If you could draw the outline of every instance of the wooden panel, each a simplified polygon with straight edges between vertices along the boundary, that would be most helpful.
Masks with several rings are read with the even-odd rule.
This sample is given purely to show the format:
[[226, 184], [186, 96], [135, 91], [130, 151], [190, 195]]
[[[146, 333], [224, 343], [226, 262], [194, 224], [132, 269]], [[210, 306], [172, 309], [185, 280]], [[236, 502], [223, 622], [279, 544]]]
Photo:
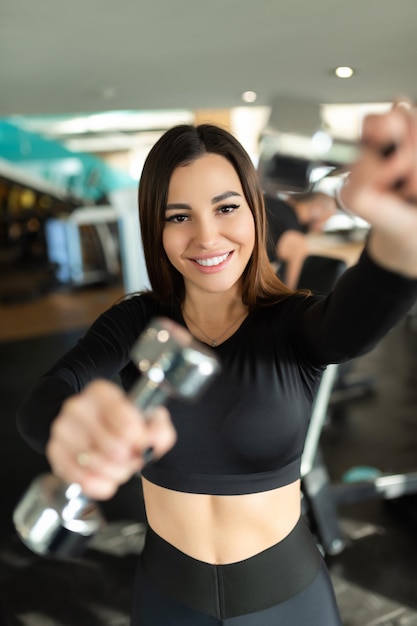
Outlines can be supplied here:
[[81, 289], [77, 291], [52, 293], [30, 302], [0, 306], [0, 342], [23, 339], [38, 336], [52, 334], [89, 326], [99, 314], [108, 308], [124, 295], [124, 289], [119, 286], [112, 288]]
[[310, 254], [314, 254], [342, 259], [350, 266], [357, 262], [364, 247], [364, 241], [356, 242], [352, 241], [348, 242], [341, 237], [336, 235], [326, 234], [313, 234], [308, 236], [308, 244]]
[[196, 125], [204, 123], [209, 123], [217, 125], [231, 132], [231, 118], [230, 109], [202, 109], [194, 112]]

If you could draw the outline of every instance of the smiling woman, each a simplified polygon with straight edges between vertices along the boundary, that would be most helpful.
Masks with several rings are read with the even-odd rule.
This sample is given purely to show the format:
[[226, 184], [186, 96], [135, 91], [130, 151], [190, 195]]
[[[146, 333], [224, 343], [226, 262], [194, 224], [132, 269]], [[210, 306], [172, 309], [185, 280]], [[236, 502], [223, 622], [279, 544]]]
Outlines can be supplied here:
[[[209, 328], [207, 336], [219, 335], [225, 327], [233, 327], [237, 316], [240, 320], [247, 309], [240, 298], [240, 281], [254, 249], [255, 235], [254, 218], [245, 197], [238, 175], [229, 160], [216, 154], [206, 154], [200, 158], [175, 170], [170, 181], [166, 214], [166, 223], [163, 233], [163, 247], [171, 264], [183, 277], [186, 293], [183, 310], [188, 319], [192, 319], [196, 327]], [[224, 310], [203, 309], [193, 302], [195, 298], [199, 299], [202, 294], [219, 294], [223, 298], [228, 292], [235, 304]], [[232, 189], [236, 191], [222, 191]]]
[[[139, 210], [142, 236], [151, 290], [128, 298], [101, 315], [74, 349], [65, 355], [32, 389], [18, 413], [21, 432], [32, 445], [45, 452], [53, 470], [68, 482], [77, 482], [90, 498], [108, 498], [134, 472], [141, 470], [148, 529], [132, 593], [132, 626], [178, 626], [182, 624], [250, 626], [278, 625], [341, 626], [341, 621], [326, 566], [301, 514], [300, 463], [315, 394], [325, 365], [344, 361], [371, 349], [408, 311], [417, 296], [417, 210], [410, 198], [417, 197], [417, 120], [406, 111], [396, 111], [364, 123], [367, 145], [352, 172], [345, 198], [350, 208], [373, 226], [361, 259], [344, 273], [329, 295], [321, 297], [289, 290], [274, 273], [266, 253], [265, 210], [258, 176], [247, 153], [231, 134], [213, 125], [181, 125], [168, 130], [152, 148], [145, 163], [139, 187]], [[118, 374], [126, 391], [139, 376], [130, 358], [130, 348], [151, 317], [167, 315], [213, 348], [222, 366], [221, 375], [193, 406], [174, 400], [147, 420], [112, 383], [104, 380]], [[142, 453], [152, 447], [155, 461], [146, 464]], [[76, 458], [85, 451], [93, 462], [80, 465]], [[401, 177], [405, 181], [401, 189], [392, 185]], [[395, 136], [395, 148], [386, 153]]]

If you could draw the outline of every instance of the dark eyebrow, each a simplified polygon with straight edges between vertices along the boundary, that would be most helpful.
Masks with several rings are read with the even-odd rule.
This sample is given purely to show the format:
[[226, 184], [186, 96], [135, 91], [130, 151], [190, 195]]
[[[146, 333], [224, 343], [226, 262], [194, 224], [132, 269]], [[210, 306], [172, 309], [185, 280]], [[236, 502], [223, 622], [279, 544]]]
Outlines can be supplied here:
[[237, 196], [242, 197], [240, 196], [242, 195], [237, 192], [233, 191], [227, 191], [217, 196], [212, 199], [212, 204], [215, 204], [233, 196]]
[[182, 203], [173, 203], [167, 205], [165, 210], [167, 211], [170, 210], [176, 210], [174, 209], [181, 210], [191, 210], [191, 208], [188, 204]]
[[[238, 192], [230, 191], [225, 192], [212, 198], [211, 203], [215, 204], [224, 200], [230, 197], [237, 196], [242, 197]], [[185, 203], [174, 203], [166, 205], [166, 211], [171, 210], [192, 210], [191, 206]]]

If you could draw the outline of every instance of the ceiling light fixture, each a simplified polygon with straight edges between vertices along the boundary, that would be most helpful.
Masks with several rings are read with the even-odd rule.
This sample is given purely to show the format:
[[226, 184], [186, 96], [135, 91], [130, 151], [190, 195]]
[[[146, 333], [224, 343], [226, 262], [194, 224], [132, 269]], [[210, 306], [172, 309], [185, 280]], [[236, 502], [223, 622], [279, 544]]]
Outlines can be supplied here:
[[342, 78], [350, 78], [354, 74], [354, 70], [351, 67], [347, 66], [340, 66], [335, 69], [335, 73], [337, 77]]
[[255, 102], [257, 98], [257, 93], [249, 90], [242, 93], [242, 99], [244, 102], [251, 103]]

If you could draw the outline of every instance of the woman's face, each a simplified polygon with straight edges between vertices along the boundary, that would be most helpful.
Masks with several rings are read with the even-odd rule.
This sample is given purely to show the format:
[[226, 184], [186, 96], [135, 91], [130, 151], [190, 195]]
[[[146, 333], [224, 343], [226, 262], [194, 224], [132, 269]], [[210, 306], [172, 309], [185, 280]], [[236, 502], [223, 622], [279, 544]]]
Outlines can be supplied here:
[[245, 198], [238, 175], [229, 161], [222, 156], [208, 153], [187, 165], [175, 169], [170, 180], [163, 235], [163, 246], [172, 265], [183, 275], [186, 289], [194, 288], [211, 293], [221, 293], [240, 286], [240, 279], [254, 249], [255, 235], [254, 219]]

